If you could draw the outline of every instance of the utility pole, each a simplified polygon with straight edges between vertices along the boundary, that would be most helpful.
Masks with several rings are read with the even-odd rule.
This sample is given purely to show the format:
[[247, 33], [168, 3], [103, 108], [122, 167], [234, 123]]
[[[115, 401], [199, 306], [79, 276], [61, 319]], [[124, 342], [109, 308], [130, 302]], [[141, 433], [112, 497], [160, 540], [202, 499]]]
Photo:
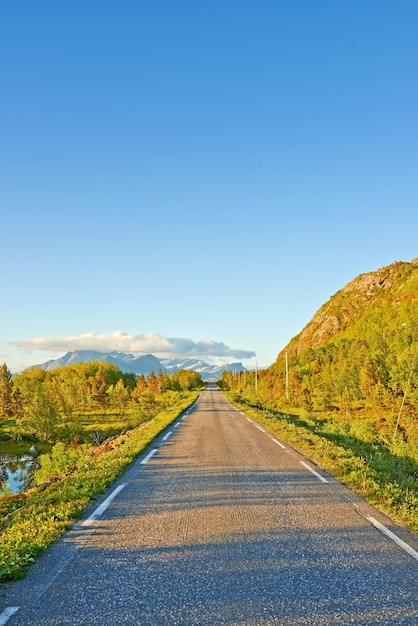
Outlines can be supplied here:
[[258, 376], [257, 367], [257, 363], [256, 361], [255, 376], [255, 390], [256, 394], [258, 390]]
[[286, 401], [290, 400], [289, 399], [289, 380], [288, 361], [288, 353], [287, 350], [285, 354], [286, 372]]

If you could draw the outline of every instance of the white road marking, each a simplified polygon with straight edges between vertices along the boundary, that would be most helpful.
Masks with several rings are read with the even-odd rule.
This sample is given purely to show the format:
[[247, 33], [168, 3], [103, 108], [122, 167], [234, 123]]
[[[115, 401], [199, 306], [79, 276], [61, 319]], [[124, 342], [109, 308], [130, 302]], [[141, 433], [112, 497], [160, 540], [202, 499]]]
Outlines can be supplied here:
[[307, 464], [302, 461], [300, 461], [301, 464], [313, 474], [321, 481], [325, 483], [328, 483], [328, 480], [326, 479]]
[[163, 441], [165, 441], [171, 436], [173, 431], [169, 431], [163, 438]]
[[262, 432], [265, 433], [266, 431], [260, 426], [256, 424], [254, 424], [256, 427], [257, 428]]
[[286, 449], [286, 446], [281, 443], [281, 442], [274, 438], [272, 438], [272, 441], [278, 445], [283, 449]]
[[418, 561], [418, 552], [416, 551], [392, 532], [389, 529], [372, 517], [365, 518], [374, 526], [388, 537], [401, 548], [405, 551], [411, 556]]
[[15, 613], [19, 610], [19, 607], [7, 607], [0, 615], [0, 626], [1, 626], [5, 625], [9, 618]]
[[174, 426], [176, 429], [180, 424], [179, 420]]
[[240, 411], [240, 414], [244, 416], [245, 414], [244, 413]]
[[253, 423], [251, 419], [247, 417], [248, 418], [246, 418], [248, 422]]
[[88, 526], [92, 524], [97, 518], [103, 514], [103, 513], [108, 507], [112, 501], [126, 485], [125, 483], [118, 486], [94, 512], [85, 520], [79, 526]]
[[146, 464], [149, 460], [158, 450], [158, 448], [154, 448], [156, 449], [151, 450], [147, 456], [139, 463], [141, 464]]

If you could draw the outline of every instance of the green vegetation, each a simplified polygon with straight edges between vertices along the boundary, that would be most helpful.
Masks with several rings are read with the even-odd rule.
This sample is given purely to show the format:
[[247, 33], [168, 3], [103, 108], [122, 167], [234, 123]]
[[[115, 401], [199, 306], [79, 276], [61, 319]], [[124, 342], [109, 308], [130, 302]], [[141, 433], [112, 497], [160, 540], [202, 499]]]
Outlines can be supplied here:
[[221, 387], [233, 394], [233, 399], [265, 424], [268, 428], [315, 460], [320, 465], [360, 492], [374, 504], [417, 532], [418, 524], [418, 260], [411, 263], [397, 263], [373, 273], [361, 275], [332, 297], [318, 312], [301, 333], [290, 342], [270, 368], [254, 373], [224, 373]]
[[115, 434], [123, 428], [132, 428], [156, 415], [162, 407], [169, 406], [177, 401], [178, 393], [204, 387], [199, 373], [182, 370], [170, 376], [160, 371], [156, 374], [151, 371], [148, 376], [124, 373], [112, 363], [93, 361], [47, 371], [39, 367], [30, 369], [12, 377], [5, 363], [0, 369], [0, 441], [21, 440], [29, 442], [47, 442], [51, 444], [61, 441], [74, 444], [102, 438]]
[[194, 372], [180, 372], [170, 377], [160, 372], [156, 376], [152, 371], [148, 377], [122, 374], [115, 366], [104, 363], [94, 362], [47, 372], [39, 369], [29, 370], [12, 378], [4, 366], [3, 371], [6, 390], [3, 406], [7, 407], [0, 423], [1, 440], [7, 442], [8, 452], [14, 440], [19, 445], [36, 443], [43, 453], [39, 456], [40, 466], [34, 475], [33, 486], [25, 493], [0, 495], [0, 582], [20, 577], [38, 554], [59, 537], [84, 511], [89, 502], [103, 492], [146, 447], [153, 439], [194, 402], [203, 384], [199, 375]]

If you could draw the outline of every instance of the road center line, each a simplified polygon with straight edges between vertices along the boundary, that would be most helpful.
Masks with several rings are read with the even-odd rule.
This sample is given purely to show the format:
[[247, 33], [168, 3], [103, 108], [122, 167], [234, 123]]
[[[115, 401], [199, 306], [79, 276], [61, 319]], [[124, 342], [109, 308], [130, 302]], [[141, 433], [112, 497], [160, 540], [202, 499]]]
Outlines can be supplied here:
[[112, 501], [126, 485], [125, 483], [118, 486], [94, 512], [85, 520], [79, 526], [88, 526], [92, 524], [97, 518], [103, 514], [103, 513], [108, 507]]
[[415, 559], [418, 560], [418, 552], [416, 551], [392, 532], [385, 526], [372, 517], [365, 518], [376, 528], [386, 535], [388, 537], [402, 549]]
[[281, 443], [281, 442], [274, 438], [272, 438], [272, 441], [278, 445], [283, 449], [286, 449], [286, 446]]
[[173, 431], [170, 431], [163, 437], [163, 441], [165, 441], [172, 435]]
[[1, 626], [5, 625], [9, 618], [20, 609], [17, 607], [10, 606], [5, 609], [0, 615], [0, 626]]
[[150, 459], [158, 450], [158, 448], [154, 448], [154, 449], [150, 451], [146, 457], [139, 463], [141, 464], [146, 464]]
[[321, 481], [325, 483], [328, 483], [328, 480], [326, 479], [321, 475], [317, 472], [311, 467], [309, 465], [302, 461], [300, 461], [301, 464], [313, 474]]

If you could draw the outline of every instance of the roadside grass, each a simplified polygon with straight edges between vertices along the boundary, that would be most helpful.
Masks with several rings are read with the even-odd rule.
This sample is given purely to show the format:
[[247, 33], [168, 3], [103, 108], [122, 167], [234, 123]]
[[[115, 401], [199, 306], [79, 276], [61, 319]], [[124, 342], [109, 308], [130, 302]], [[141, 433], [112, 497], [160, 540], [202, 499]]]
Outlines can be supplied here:
[[76, 423], [84, 441], [91, 441], [98, 444], [99, 441], [118, 434], [124, 429], [130, 429], [138, 426], [140, 422], [132, 419], [130, 411], [123, 414], [117, 413], [84, 413], [73, 415], [73, 423]]
[[368, 502], [384, 512], [397, 522], [418, 534], [418, 462], [413, 450], [400, 439], [389, 443], [370, 436], [370, 431], [357, 427], [357, 437], [355, 424], [353, 428], [327, 418], [318, 420], [315, 416], [305, 411], [296, 411], [291, 414], [284, 413], [260, 406], [255, 406], [241, 397], [239, 393], [222, 391], [232, 404], [240, 408], [275, 435], [302, 453], [320, 467], [364, 497]]
[[[60, 537], [71, 524], [83, 514], [88, 504], [100, 495], [155, 438], [159, 434], [195, 401], [199, 394], [195, 392], [183, 392], [177, 403], [165, 408], [150, 420], [118, 436], [113, 442], [114, 448], [94, 458], [93, 453], [95, 447], [91, 444], [87, 444], [67, 450], [63, 444], [58, 444], [47, 457], [45, 464], [52, 472], [61, 469], [61, 475], [49, 476], [55, 482], [45, 483], [24, 493], [0, 496], [0, 583], [23, 577], [27, 566], [31, 564], [39, 554]], [[45, 480], [45, 471], [37, 477]]]

